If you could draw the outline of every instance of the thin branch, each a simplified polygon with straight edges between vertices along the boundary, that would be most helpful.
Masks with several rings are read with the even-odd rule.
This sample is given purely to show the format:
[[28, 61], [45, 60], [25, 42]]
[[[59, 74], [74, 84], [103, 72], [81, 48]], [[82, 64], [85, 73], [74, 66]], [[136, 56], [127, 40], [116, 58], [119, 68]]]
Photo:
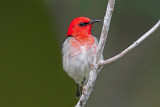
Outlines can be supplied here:
[[99, 66], [96, 64], [98, 63], [103, 52], [103, 51], [107, 37], [109, 29], [111, 19], [114, 8], [115, 0], [108, 0], [108, 3], [106, 13], [104, 19], [104, 21], [101, 35], [100, 40], [99, 42], [97, 51], [96, 56], [94, 61], [93, 66], [90, 72], [89, 78], [87, 83], [83, 90], [83, 92], [76, 106], [74, 107], [84, 107], [84, 106], [88, 100], [89, 97], [94, 85], [95, 81], [96, 80], [98, 71], [100, 71]]
[[107, 38], [108, 33], [110, 25], [110, 23], [112, 15], [114, 8], [115, 0], [108, 0], [108, 3], [106, 13], [104, 18], [104, 22], [102, 30], [100, 39], [97, 50], [96, 56], [91, 70], [90, 73], [88, 81], [86, 85], [83, 89], [82, 95], [81, 96], [76, 106], [74, 107], [84, 107], [89, 98], [90, 95], [92, 90], [97, 77], [98, 72], [102, 69], [99, 69], [106, 64], [110, 63], [117, 60], [118, 59], [123, 56], [134, 48], [150, 35], [160, 26], [160, 19], [157, 23], [154, 27], [153, 27], [146, 33], [130, 46], [119, 54], [107, 60], [104, 60], [106, 61], [100, 59], [101, 55], [102, 55]]
[[100, 66], [104, 66], [104, 65], [112, 62], [117, 60], [129, 52], [137, 46], [144, 40], [148, 37], [154, 32], [157, 30], [160, 25], [160, 19], [151, 29], [142, 36], [136, 41], [126, 49], [119, 54], [111, 58], [104, 61], [102, 61], [98, 64], [100, 64]]
[[98, 47], [95, 60], [94, 63], [94, 64], [98, 63], [99, 60], [101, 55], [103, 52], [104, 48], [107, 38], [110, 25], [112, 14], [114, 10], [114, 8], [115, 0], [108, 0], [108, 4], [106, 12], [104, 19], [104, 22], [101, 34], [100, 39], [98, 46]]

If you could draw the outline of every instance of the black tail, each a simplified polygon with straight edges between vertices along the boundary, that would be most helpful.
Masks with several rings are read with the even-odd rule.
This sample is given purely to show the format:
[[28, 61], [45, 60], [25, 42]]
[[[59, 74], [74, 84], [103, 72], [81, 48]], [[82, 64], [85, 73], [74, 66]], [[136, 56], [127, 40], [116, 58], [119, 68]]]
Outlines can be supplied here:
[[76, 97], [76, 98], [80, 98], [80, 97], [82, 93], [82, 87], [77, 84]]

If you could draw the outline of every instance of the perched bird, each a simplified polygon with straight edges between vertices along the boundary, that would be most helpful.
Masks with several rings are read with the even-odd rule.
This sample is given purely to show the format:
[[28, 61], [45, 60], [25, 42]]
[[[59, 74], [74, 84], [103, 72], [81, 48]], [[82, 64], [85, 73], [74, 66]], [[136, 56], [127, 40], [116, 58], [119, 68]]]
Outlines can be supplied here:
[[[63, 68], [72, 79], [74, 79], [77, 84], [77, 88], [76, 97], [80, 97], [82, 93], [82, 87], [87, 84], [86, 83], [89, 77], [89, 75], [91, 68], [92, 63], [93, 63], [96, 52], [97, 46], [98, 46], [98, 42], [97, 38], [92, 35], [91, 32], [92, 24], [96, 23], [97, 22], [103, 22], [100, 20], [92, 20], [86, 17], [77, 17], [71, 22], [68, 29], [67, 36], [62, 46], [62, 54], [63, 64]], [[101, 59], [103, 57], [102, 55]]]

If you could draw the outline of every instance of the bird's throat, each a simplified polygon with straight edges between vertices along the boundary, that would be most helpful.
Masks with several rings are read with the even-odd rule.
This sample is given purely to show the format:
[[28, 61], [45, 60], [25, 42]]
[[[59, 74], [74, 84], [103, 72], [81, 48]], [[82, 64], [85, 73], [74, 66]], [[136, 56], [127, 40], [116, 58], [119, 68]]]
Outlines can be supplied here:
[[78, 35], [73, 38], [71, 38], [71, 45], [75, 47], [76, 48], [80, 48], [81, 46], [85, 46], [89, 48], [91, 46], [95, 43], [95, 40], [93, 36], [91, 35]]

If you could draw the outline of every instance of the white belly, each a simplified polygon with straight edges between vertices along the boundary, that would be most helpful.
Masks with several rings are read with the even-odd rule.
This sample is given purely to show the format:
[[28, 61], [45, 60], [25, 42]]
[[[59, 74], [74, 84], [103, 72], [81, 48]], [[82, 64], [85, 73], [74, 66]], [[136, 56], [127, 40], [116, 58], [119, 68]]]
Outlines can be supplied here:
[[67, 72], [69, 76], [73, 78], [76, 82], [77, 83], [81, 86], [81, 82], [85, 81], [84, 80], [84, 79], [88, 79], [90, 70], [91, 70], [91, 64], [92, 64], [94, 60], [94, 56], [95, 55], [91, 54], [91, 50], [86, 50], [86, 48], [84, 47], [82, 47], [78, 50], [74, 50], [74, 52], [69, 53], [65, 55], [64, 55], [63, 59], [67, 59], [62, 61], [64, 62], [63, 63], [65, 71]]
[[83, 79], [88, 80], [89, 75], [91, 68], [92, 62], [93, 64], [95, 53], [96, 55], [96, 50], [98, 42], [96, 38], [95, 39], [96, 43], [91, 46], [84, 45], [80, 47], [76, 48], [72, 47], [70, 44], [70, 38], [68, 38], [68, 40], [67, 38], [63, 44], [62, 50], [63, 62], [63, 68], [67, 73], [70, 77], [74, 79], [76, 83], [77, 83], [81, 86], [82, 86], [82, 82], [85, 80]]

